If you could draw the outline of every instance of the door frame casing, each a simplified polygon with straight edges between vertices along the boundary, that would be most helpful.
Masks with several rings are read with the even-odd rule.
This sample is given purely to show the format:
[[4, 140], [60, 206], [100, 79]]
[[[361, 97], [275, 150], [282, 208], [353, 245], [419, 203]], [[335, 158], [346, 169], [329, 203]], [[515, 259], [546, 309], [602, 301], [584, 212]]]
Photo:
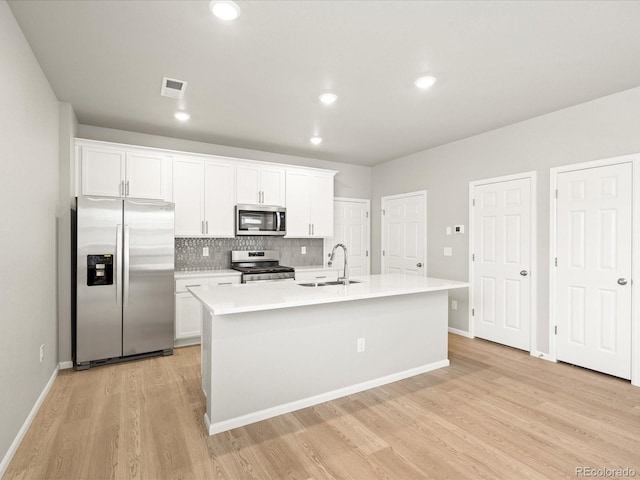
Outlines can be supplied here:
[[553, 361], [557, 361], [557, 345], [555, 331], [557, 324], [556, 312], [557, 306], [557, 273], [554, 263], [557, 256], [557, 199], [555, 195], [557, 187], [558, 174], [567, 172], [627, 163], [631, 163], [632, 167], [632, 258], [631, 301], [631, 383], [636, 386], [640, 386], [640, 290], [635, 285], [634, 279], [640, 279], [640, 153], [555, 167], [550, 169], [550, 191], [549, 262], [549, 351]]
[[[334, 197], [333, 202], [333, 207], [335, 207], [335, 201], [358, 203], [366, 205], [368, 215], [366, 221], [366, 248], [369, 253], [367, 260], [367, 275], [371, 274], [371, 214], [370, 216], [371, 208], [371, 199], [342, 197]], [[327, 245], [327, 238], [323, 238], [323, 265], [324, 265], [332, 247]], [[334, 235], [335, 233], [335, 218], [334, 220]]]
[[474, 189], [479, 186], [516, 180], [529, 179], [531, 183], [530, 188], [531, 221], [530, 232], [531, 251], [530, 256], [530, 313], [529, 350], [531, 355], [542, 358], [547, 356], [537, 350], [536, 334], [537, 330], [537, 282], [538, 278], [537, 263], [537, 171], [529, 171], [529, 172], [477, 180], [469, 182], [469, 281], [469, 307], [468, 311], [469, 327], [469, 336], [474, 339], [474, 317], [472, 313], [475, 303], [475, 296], [477, 288], [474, 288], [473, 279], [475, 261], [472, 261], [474, 241]]
[[381, 217], [381, 247], [380, 254], [381, 264], [380, 273], [384, 275], [385, 263], [385, 257], [383, 253], [385, 250], [385, 210], [384, 205], [386, 201], [413, 196], [422, 195], [424, 202], [424, 263], [424, 272], [423, 276], [426, 277], [428, 272], [427, 251], [428, 240], [427, 237], [428, 230], [427, 228], [428, 214], [427, 210], [428, 204], [427, 190], [418, 190], [420, 191], [408, 192], [399, 194], [384, 196], [381, 197], [381, 209], [380, 213]]

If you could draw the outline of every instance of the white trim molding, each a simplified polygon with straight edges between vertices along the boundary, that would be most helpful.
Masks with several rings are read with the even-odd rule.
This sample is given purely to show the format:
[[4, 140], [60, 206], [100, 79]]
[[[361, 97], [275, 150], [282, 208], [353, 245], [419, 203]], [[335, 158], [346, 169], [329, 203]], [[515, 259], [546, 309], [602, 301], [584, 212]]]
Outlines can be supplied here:
[[59, 363], [59, 370], [69, 369], [73, 368], [73, 362], [71, 361], [63, 361]]
[[531, 207], [531, 256], [530, 261], [531, 263], [530, 272], [532, 280], [530, 283], [530, 317], [529, 350], [532, 354], [537, 351], [536, 333], [538, 325], [537, 308], [538, 297], [537, 296], [538, 271], [537, 254], [537, 171], [530, 171], [522, 173], [479, 180], [469, 182], [469, 274], [469, 309], [468, 313], [469, 325], [469, 334], [470, 338], [474, 338], [474, 320], [472, 313], [475, 303], [474, 299], [473, 276], [474, 261], [472, 261], [474, 238], [473, 220], [474, 210], [474, 189], [478, 186], [509, 181], [525, 179], [530, 179], [531, 183], [531, 189], [530, 191], [531, 199], [530, 203]]
[[632, 221], [633, 225], [632, 236], [632, 280], [630, 285], [632, 290], [631, 349], [631, 383], [635, 386], [640, 386], [640, 289], [638, 285], [640, 279], [640, 154], [633, 154], [623, 156], [555, 167], [550, 169], [550, 183], [549, 202], [550, 206], [549, 225], [549, 352], [550, 360], [557, 361], [557, 345], [555, 333], [555, 328], [557, 324], [556, 313], [556, 297], [557, 276], [553, 259], [557, 256], [557, 244], [556, 240], [557, 226], [557, 200], [554, 195], [557, 188], [558, 174], [566, 172], [626, 163], [632, 163]]
[[457, 329], [452, 327], [448, 327], [448, 332], [454, 334], [468, 338], [474, 338], [468, 331], [460, 330], [462, 329]]
[[59, 366], [56, 366], [49, 380], [42, 391], [13, 441], [4, 457], [0, 463], [0, 479], [4, 476], [9, 465], [36, 415], [50, 390], [53, 385], [59, 371]]

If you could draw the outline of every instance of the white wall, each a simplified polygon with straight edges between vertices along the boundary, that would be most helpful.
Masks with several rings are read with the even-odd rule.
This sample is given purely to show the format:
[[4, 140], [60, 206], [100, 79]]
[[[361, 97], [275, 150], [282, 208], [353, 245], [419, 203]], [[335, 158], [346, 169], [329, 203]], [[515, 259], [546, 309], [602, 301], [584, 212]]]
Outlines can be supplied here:
[[[56, 208], [58, 197], [58, 102], [6, 2], [2, 0], [0, 6], [0, 175], [2, 182], [0, 190], [0, 319], [0, 462], [6, 455], [10, 446], [55, 369], [58, 362], [56, 312]], [[40, 344], [46, 345], [43, 364], [39, 360]]]
[[261, 161], [330, 169], [339, 171], [335, 178], [335, 196], [359, 198], [370, 198], [371, 190], [371, 167], [361, 166], [296, 156], [197, 142], [169, 137], [158, 136], [85, 125], [79, 125], [78, 137], [82, 138], [168, 149], [196, 153], [219, 155]]
[[[444, 227], [458, 224], [468, 225], [468, 187], [469, 181], [534, 170], [538, 172], [538, 229], [537, 233], [538, 251], [537, 279], [538, 293], [538, 318], [539, 326], [535, 347], [542, 352], [548, 352], [549, 177], [550, 167], [640, 152], [640, 88], [635, 88], [446, 145], [420, 152], [376, 166], [373, 170], [372, 185], [372, 272], [380, 272], [380, 200], [382, 196], [424, 189], [428, 190], [428, 275], [466, 281], [468, 277], [468, 228], [463, 236], [446, 236]], [[459, 310], [450, 311], [450, 327], [468, 331], [468, 291], [456, 290], [450, 297], [458, 300]], [[453, 246], [453, 257], [443, 257], [444, 246]]]

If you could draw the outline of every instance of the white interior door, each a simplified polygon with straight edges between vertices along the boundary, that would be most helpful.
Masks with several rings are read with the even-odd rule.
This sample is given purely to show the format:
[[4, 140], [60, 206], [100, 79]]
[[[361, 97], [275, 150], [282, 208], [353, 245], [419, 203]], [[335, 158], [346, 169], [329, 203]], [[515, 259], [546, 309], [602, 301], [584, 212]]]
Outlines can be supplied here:
[[426, 208], [427, 204], [426, 191], [422, 191], [386, 197], [382, 197], [382, 273], [403, 273], [413, 275], [426, 276]]
[[632, 240], [632, 163], [624, 163], [559, 173], [557, 177], [557, 254], [556, 291], [557, 359], [627, 379], [631, 377], [631, 298]]
[[532, 222], [532, 198], [531, 177], [482, 184], [475, 184], [472, 192], [474, 203], [472, 207], [472, 284], [473, 332], [475, 336], [523, 350], [530, 350], [531, 294], [535, 277], [531, 271], [531, 255], [533, 239]]
[[[338, 243], [343, 243], [348, 250], [350, 276], [366, 275], [370, 274], [370, 267], [369, 246], [370, 242], [369, 217], [369, 200], [353, 199], [334, 199], [334, 217], [333, 238], [325, 238], [325, 252], [330, 253], [333, 246]], [[337, 249], [333, 264], [335, 266], [343, 266], [343, 249]]]

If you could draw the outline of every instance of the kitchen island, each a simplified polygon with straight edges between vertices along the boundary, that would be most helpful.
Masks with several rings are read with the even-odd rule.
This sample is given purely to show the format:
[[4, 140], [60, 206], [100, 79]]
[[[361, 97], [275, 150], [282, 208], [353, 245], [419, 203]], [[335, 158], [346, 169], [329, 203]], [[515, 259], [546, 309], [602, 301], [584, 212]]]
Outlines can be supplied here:
[[468, 287], [467, 283], [449, 280], [392, 274], [355, 277], [358, 282], [349, 285], [305, 286], [295, 282], [277, 282], [258, 284], [224, 285], [216, 287], [190, 287], [189, 291], [203, 304], [202, 367], [202, 386], [206, 396], [205, 425], [210, 435], [378, 386], [449, 365], [447, 354], [448, 290]]

